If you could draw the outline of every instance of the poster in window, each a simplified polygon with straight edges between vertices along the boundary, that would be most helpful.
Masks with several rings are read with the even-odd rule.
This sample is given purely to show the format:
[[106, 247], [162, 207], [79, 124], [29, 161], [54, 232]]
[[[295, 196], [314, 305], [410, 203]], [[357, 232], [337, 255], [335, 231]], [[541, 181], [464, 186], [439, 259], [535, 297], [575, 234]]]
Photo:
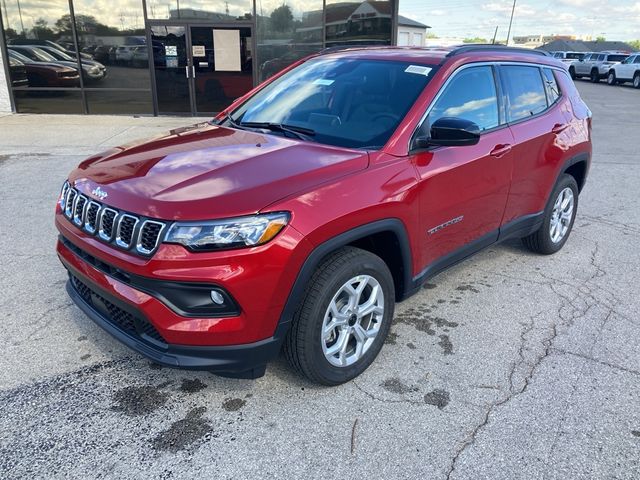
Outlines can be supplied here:
[[240, 38], [240, 30], [229, 30], [213, 29], [214, 55], [215, 71], [241, 71]]

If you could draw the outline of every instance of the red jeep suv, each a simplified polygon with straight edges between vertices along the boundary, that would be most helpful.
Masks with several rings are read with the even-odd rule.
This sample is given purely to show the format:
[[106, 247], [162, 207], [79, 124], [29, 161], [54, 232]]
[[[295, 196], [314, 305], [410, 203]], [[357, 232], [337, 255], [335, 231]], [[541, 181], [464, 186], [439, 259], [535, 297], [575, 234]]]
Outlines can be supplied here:
[[61, 190], [55, 221], [60, 234], [56, 252], [69, 274], [68, 294], [87, 315], [123, 343], [161, 365], [208, 370], [227, 376], [257, 378], [282, 348], [294, 368], [315, 382], [334, 386], [361, 374], [377, 356], [391, 327], [395, 304], [419, 290], [428, 278], [491, 244], [516, 237], [534, 251], [549, 255], [559, 250], [569, 237], [591, 158], [591, 112], [581, 99], [564, 65], [543, 53], [496, 46], [464, 46], [446, 50], [411, 48], [356, 48], [326, 51], [302, 60], [240, 98], [208, 124], [175, 130], [164, 136], [115, 148], [86, 159], [72, 172]]

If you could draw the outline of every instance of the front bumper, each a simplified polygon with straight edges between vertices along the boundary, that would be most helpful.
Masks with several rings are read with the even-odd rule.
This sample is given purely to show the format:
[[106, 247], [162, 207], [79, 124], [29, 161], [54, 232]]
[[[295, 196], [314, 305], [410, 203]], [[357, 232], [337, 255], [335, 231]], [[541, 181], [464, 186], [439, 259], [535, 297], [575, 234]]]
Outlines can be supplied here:
[[79, 277], [79, 273], [63, 261], [70, 274], [70, 279], [67, 283], [66, 288], [69, 295], [79, 308], [96, 323], [119, 341], [158, 364], [170, 367], [198, 370], [210, 370], [220, 375], [241, 378], [258, 378], [264, 374], [266, 363], [277, 356], [285, 333], [280, 331], [273, 337], [254, 343], [241, 345], [213, 347], [195, 346], [169, 345], [144, 334], [138, 335], [126, 331], [111, 318], [108, 313], [101, 311], [93, 302], [82, 295], [76, 285], [80, 282], [92, 290], [94, 296], [102, 299], [124, 311], [140, 317], [140, 312], [136, 312], [121, 301], [90, 282], [87, 278]]

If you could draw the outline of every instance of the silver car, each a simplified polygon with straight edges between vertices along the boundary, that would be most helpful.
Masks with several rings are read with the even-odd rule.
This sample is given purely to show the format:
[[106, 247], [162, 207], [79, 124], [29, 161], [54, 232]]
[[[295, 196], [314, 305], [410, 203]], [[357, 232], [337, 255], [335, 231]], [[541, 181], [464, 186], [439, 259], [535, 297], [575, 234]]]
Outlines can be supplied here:
[[612, 66], [624, 61], [629, 55], [623, 52], [589, 52], [581, 60], [573, 61], [569, 67], [569, 72], [572, 78], [589, 77], [592, 82], [596, 83], [607, 77]]

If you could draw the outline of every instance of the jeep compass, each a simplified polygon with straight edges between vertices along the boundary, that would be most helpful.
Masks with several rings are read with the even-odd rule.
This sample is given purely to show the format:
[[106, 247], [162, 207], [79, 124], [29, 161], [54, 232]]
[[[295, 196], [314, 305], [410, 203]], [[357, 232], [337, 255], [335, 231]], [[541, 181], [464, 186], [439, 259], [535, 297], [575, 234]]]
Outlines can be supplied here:
[[68, 294], [85, 313], [116, 338], [154, 362], [174, 367], [211, 370], [221, 375], [254, 378], [263, 375], [267, 364], [282, 350], [294, 368], [314, 382], [332, 386], [355, 378], [374, 361], [392, 324], [395, 303], [413, 294], [432, 276], [491, 244], [519, 237], [529, 249], [546, 255], [559, 251], [569, 237], [591, 160], [591, 113], [578, 94], [565, 65], [541, 52], [483, 45], [440, 49], [381, 47], [328, 50], [295, 63], [232, 104], [209, 123], [178, 129], [157, 138], [114, 148], [86, 159], [70, 174], [61, 191], [54, 218], [59, 234], [57, 253], [69, 275]]

